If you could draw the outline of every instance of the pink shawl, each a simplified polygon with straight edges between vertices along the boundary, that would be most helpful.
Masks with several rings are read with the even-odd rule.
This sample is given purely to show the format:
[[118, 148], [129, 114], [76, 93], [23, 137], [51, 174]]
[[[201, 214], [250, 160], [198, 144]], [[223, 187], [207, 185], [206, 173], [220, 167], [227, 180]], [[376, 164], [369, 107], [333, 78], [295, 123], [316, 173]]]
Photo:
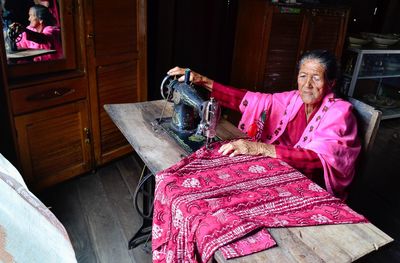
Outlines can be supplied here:
[[[346, 188], [352, 181], [354, 174], [355, 163], [361, 148], [357, 135], [357, 125], [356, 120], [352, 112], [352, 107], [350, 103], [341, 99], [335, 98], [333, 93], [329, 93], [324, 98], [319, 109], [307, 126], [295, 147], [312, 150], [318, 154], [324, 169], [324, 178], [326, 187], [329, 192], [341, 198], [346, 198]], [[303, 102], [297, 90], [288, 92], [269, 94], [251, 92], [247, 92], [242, 101], [240, 109], [243, 114], [239, 124], [239, 128], [256, 139], [261, 140], [267, 143], [272, 143], [276, 142], [286, 129], [288, 122], [295, 118]]]
[[[61, 42], [61, 32], [59, 27], [53, 26], [46, 26], [41, 33], [45, 41], [42, 39], [36, 39], [35, 35], [23, 32], [21, 41], [16, 44], [20, 48], [39, 49], [52, 50], [56, 50], [56, 53], [52, 54], [44, 55], [37, 57], [35, 57], [34, 61], [40, 61], [63, 58], [63, 50]], [[28, 25], [27, 29], [37, 33], [36, 29]]]

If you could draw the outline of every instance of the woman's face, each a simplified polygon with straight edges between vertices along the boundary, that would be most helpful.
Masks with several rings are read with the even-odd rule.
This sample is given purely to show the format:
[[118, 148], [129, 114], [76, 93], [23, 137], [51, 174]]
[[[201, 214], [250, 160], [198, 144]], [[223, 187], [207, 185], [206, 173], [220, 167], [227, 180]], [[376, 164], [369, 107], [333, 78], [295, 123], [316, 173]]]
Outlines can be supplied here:
[[305, 104], [311, 104], [311, 105], [319, 103], [323, 98], [330, 87], [325, 79], [325, 66], [320, 63], [317, 59], [308, 59], [301, 64], [297, 79], [299, 92], [302, 99]]
[[30, 8], [29, 12], [29, 16], [28, 20], [30, 21], [30, 26], [34, 28], [38, 28], [41, 24], [41, 20], [36, 16], [36, 11], [32, 8]]

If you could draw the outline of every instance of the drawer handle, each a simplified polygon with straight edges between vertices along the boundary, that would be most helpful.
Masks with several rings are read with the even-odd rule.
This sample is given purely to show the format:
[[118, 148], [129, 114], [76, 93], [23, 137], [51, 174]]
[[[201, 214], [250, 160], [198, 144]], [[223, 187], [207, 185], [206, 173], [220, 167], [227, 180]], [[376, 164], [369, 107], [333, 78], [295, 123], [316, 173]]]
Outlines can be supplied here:
[[58, 98], [63, 96], [68, 95], [75, 92], [75, 89], [67, 88], [60, 88], [58, 89], [51, 89], [44, 92], [31, 95], [27, 97], [27, 100], [30, 101], [46, 100], [51, 99]]

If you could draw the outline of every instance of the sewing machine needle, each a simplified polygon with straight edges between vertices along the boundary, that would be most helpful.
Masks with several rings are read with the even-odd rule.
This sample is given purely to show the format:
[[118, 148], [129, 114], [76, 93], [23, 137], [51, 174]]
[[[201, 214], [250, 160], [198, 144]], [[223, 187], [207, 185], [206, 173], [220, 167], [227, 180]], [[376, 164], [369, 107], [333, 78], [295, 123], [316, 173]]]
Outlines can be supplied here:
[[162, 111], [160, 118], [158, 120], [158, 124], [160, 124], [162, 120], [164, 113], [168, 100], [169, 96], [170, 98], [171, 90], [173, 89], [170, 89], [166, 98], [165, 101]]

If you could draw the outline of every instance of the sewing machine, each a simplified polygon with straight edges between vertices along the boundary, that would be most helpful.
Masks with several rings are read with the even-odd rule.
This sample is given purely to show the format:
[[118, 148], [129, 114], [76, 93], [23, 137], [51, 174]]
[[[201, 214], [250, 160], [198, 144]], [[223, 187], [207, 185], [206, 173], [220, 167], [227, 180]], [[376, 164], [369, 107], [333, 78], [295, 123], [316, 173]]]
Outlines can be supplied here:
[[8, 27], [7, 34], [7, 39], [9, 47], [9, 52], [14, 52], [18, 51], [17, 43], [21, 41], [22, 37], [22, 34], [23, 30], [21, 25], [17, 23], [13, 23]]
[[205, 144], [206, 148], [210, 148], [210, 143], [216, 140], [216, 128], [220, 115], [220, 108], [218, 103], [212, 96], [208, 101], [204, 98], [205, 96], [190, 83], [190, 69], [185, 70], [185, 77], [184, 82], [179, 82], [177, 78], [173, 76], [166, 76], [163, 80], [160, 87], [161, 94], [165, 102], [174, 102], [172, 118], [163, 118], [164, 108], [158, 121], [158, 124], [162, 126], [175, 140], [189, 152], [193, 152]]

